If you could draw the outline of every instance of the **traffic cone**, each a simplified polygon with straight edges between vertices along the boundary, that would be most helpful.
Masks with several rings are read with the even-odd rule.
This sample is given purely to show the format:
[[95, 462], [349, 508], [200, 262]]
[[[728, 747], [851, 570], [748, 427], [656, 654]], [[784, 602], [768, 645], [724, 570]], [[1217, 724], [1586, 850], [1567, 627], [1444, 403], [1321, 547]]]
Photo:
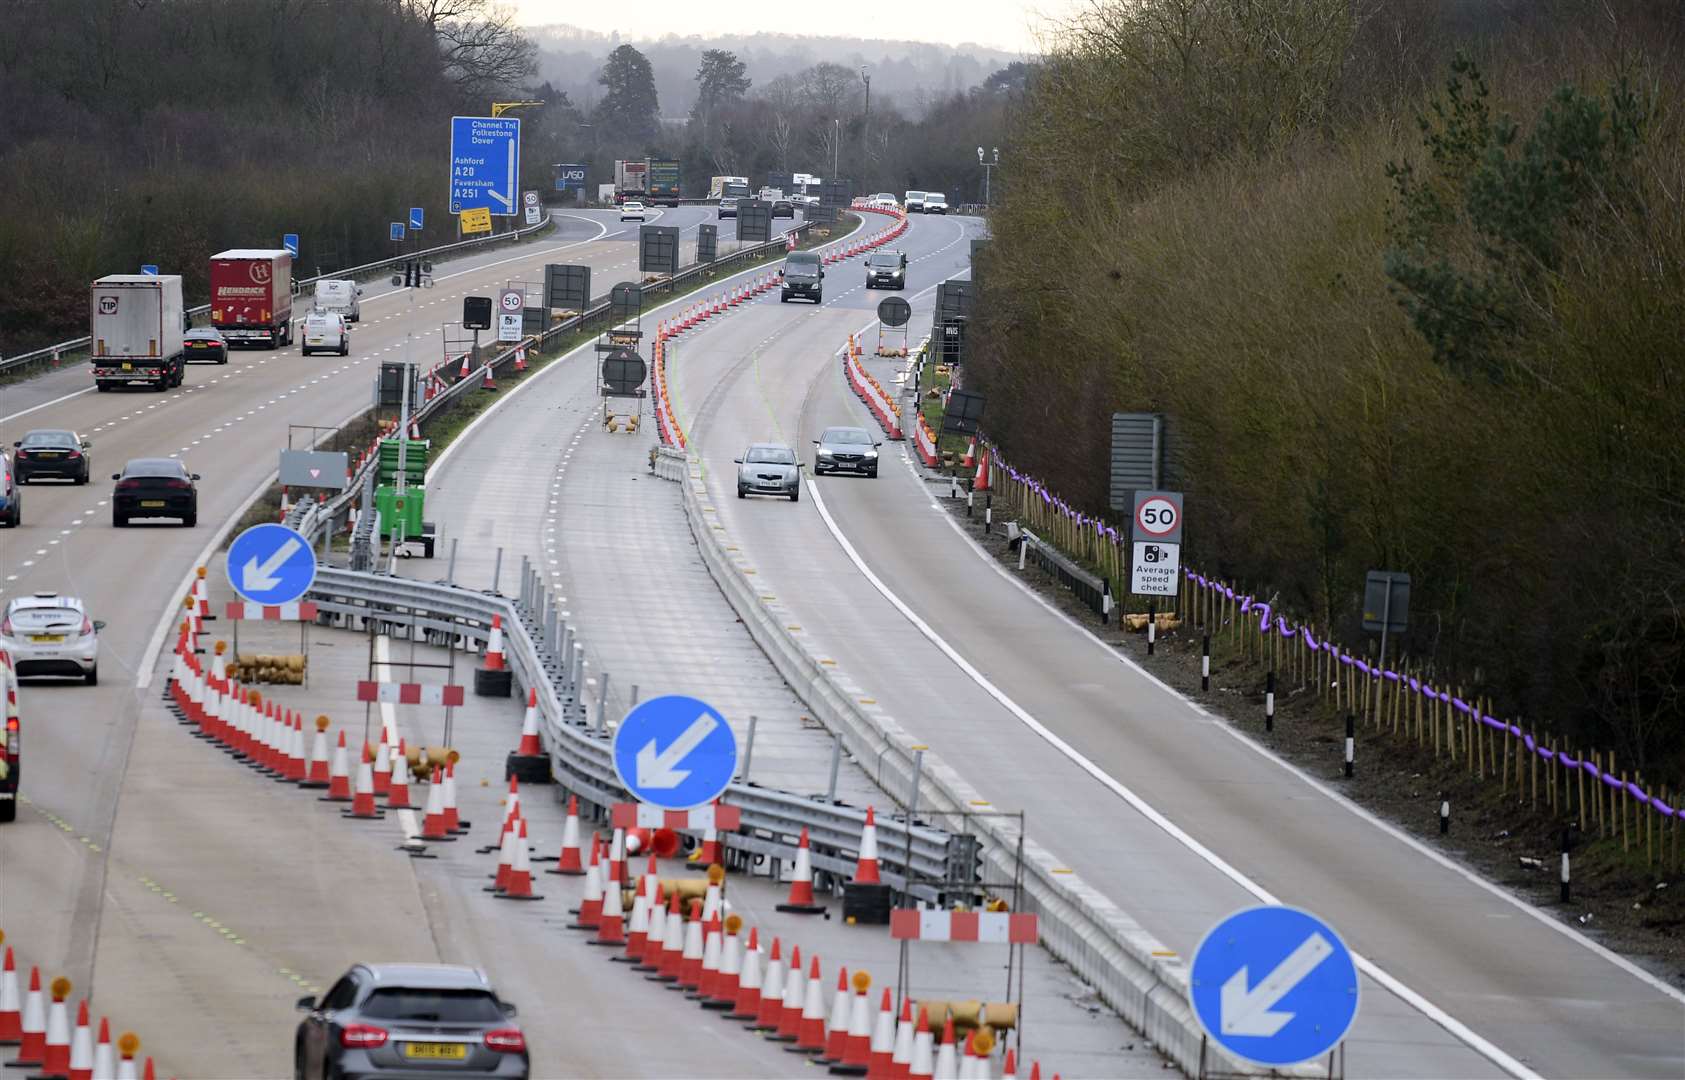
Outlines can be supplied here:
[[709, 1000], [704, 1001], [704, 1008], [728, 1010], [734, 1008], [740, 985], [743, 961], [743, 940], [737, 935], [741, 925], [741, 917], [733, 914], [725, 922], [725, 935], [721, 944], [721, 957], [718, 971]]
[[877, 841], [875, 827], [875, 810], [869, 806], [863, 830], [856, 871], [850, 884], [861, 885], [871, 885], [880, 884]]
[[932, 1077], [934, 1071], [933, 1038], [929, 1026], [928, 1012], [921, 1006], [919, 1010], [917, 1024], [914, 1031], [908, 1071], [908, 1076], [917, 1080]]
[[973, 480], [972, 491], [988, 491], [990, 486], [989, 481], [989, 454], [986, 450], [979, 460], [976, 473]]
[[728, 1019], [752, 1022], [758, 1020], [764, 976], [757, 928], [751, 928], [746, 946], [742, 952], [736, 992], [731, 1011], [727, 1015]]
[[132, 1032], [124, 1032], [118, 1038], [117, 1045], [119, 1058], [116, 1076], [116, 1080], [139, 1080], [135, 1061], [140, 1045], [140, 1039]]
[[[494, 614], [492, 621], [485, 657], [485, 671], [501, 671], [507, 669], [503, 649], [503, 635], [501, 615]], [[536, 709], [536, 690], [529, 691], [529, 709]], [[488, 366], [487, 370], [489, 378], [490, 369]], [[519, 751], [524, 754], [529, 751]], [[525, 741], [523, 736], [523, 747]]]
[[578, 814], [578, 801], [576, 795], [570, 795], [561, 846], [557, 866], [546, 871], [547, 873], [570, 876], [579, 876], [584, 874], [580, 841], [580, 826]]
[[686, 920], [683, 950], [679, 967], [678, 987], [690, 992], [695, 991], [700, 987], [705, 956], [705, 942], [708, 928], [702, 916], [702, 901], [692, 900], [690, 918]]
[[444, 773], [444, 790], [443, 794], [445, 823], [448, 830], [455, 835], [466, 834], [469, 825], [461, 820], [457, 803], [454, 761], [447, 760]]
[[667, 907], [664, 890], [658, 885], [656, 891], [648, 903], [648, 926], [634, 970], [646, 972], [659, 971], [659, 962], [662, 945], [666, 933]]
[[516, 347], [514, 363], [514, 370], [517, 372], [523, 372], [527, 369], [526, 358], [526, 346], [523, 344]]
[[411, 808], [409, 797], [409, 771], [407, 759], [407, 747], [404, 740], [400, 740], [399, 745], [392, 753], [389, 783], [387, 795], [387, 808], [392, 809], [404, 809]]
[[839, 967], [837, 987], [833, 997], [829, 1020], [826, 1028], [824, 1045], [821, 1060], [826, 1063], [841, 1063], [847, 1039], [851, 1012], [851, 994], [846, 967]]
[[498, 389], [495, 382], [494, 372], [491, 363], [487, 362], [482, 367], [483, 379], [482, 377], [481, 389], [494, 391]]
[[499, 858], [497, 867], [493, 877], [493, 884], [483, 890], [499, 893], [507, 888], [513, 866], [515, 845], [519, 842], [519, 823], [521, 819], [517, 818], [502, 835], [499, 846]]
[[774, 937], [769, 955], [765, 965], [756, 1013], [750, 1026], [763, 1032], [776, 1033], [781, 1016], [786, 985], [785, 965], [782, 955], [781, 939]]
[[308, 764], [305, 754], [305, 740], [302, 717], [294, 713], [292, 724], [292, 733], [289, 752], [287, 778], [295, 784], [303, 785], [308, 776]]
[[[659, 871], [656, 856], [653, 851], [649, 857], [646, 871], [640, 880], [639, 891], [653, 899], [659, 890]], [[628, 841], [630, 845], [630, 836]]]
[[723, 953], [723, 929], [717, 917], [709, 918], [705, 912], [703, 920], [703, 951], [697, 983], [686, 997], [700, 1000], [705, 1004], [713, 998], [718, 981]]
[[1041, 1075], [1039, 1061], [1032, 1062], [1030, 1080], [1040, 1080]]
[[974, 1031], [967, 1035], [959, 1054], [958, 1069], [959, 1080], [987, 1080], [979, 1073], [979, 1067], [982, 1063], [979, 1056], [978, 1033]]
[[500, 850], [503, 836], [513, 829], [515, 820], [519, 817], [519, 805], [520, 797], [517, 777], [511, 776], [507, 795], [504, 800], [505, 808], [498, 840], [494, 843], [480, 849], [482, 853]]
[[703, 842], [691, 856], [689, 861], [693, 867], [707, 868], [716, 865], [723, 865], [724, 861], [723, 848], [717, 830], [713, 825], [705, 826]]
[[967, 448], [961, 460], [962, 467], [969, 468], [973, 467], [976, 462], [976, 439], [974, 435], [969, 441]]
[[876, 1080], [891, 1080], [893, 1073], [893, 1055], [896, 1031], [896, 1018], [891, 991], [886, 986], [882, 992], [879, 1008], [874, 1018], [869, 1047], [869, 1059], [867, 1065], [867, 1076]]
[[110, 1034], [108, 1018], [102, 1016], [93, 1057], [92, 1080], [114, 1080], [115, 1072], [115, 1056]]
[[670, 984], [676, 988], [681, 974], [685, 938], [687, 934], [680, 896], [676, 891], [670, 899], [670, 905], [665, 919], [664, 932], [656, 975], [649, 976], [652, 980]]
[[[389, 792], [391, 781], [391, 758], [390, 749], [383, 726], [380, 738], [375, 751], [372, 766], [373, 794], [385, 797]], [[364, 757], [368, 756], [364, 750]]]
[[342, 812], [342, 816], [350, 818], [367, 819], [379, 819], [386, 815], [376, 807], [373, 774], [371, 765], [366, 759], [359, 762], [351, 810]]
[[840, 1061], [830, 1067], [831, 1073], [841, 1075], [864, 1076], [869, 1068], [874, 1020], [867, 994], [871, 981], [868, 973], [861, 971], [854, 976], [854, 993], [849, 1003], [849, 1015]]
[[903, 996], [900, 1015], [896, 1025], [890, 1067], [888, 1075], [895, 1080], [906, 1080], [910, 1075], [915, 1033], [911, 1010], [911, 1000]]
[[1016, 1063], [1015, 1050], [1009, 1047], [1005, 1053], [1002, 1080], [1016, 1080]]
[[776, 905], [776, 911], [789, 913], [818, 914], [826, 910], [823, 906], [815, 904], [814, 898], [809, 836], [807, 828], [803, 826], [796, 854], [795, 866], [787, 902]]
[[574, 929], [595, 930], [600, 919], [604, 896], [602, 873], [603, 869], [599, 859], [600, 849], [600, 838], [594, 832], [590, 858], [585, 877], [583, 896], [577, 914], [576, 922], [569, 926]]
[[632, 910], [627, 923], [624, 954], [610, 958], [618, 962], [636, 963], [646, 946], [650, 925], [650, 896], [640, 889], [634, 897]]
[[935, 1063], [932, 1075], [935, 1080], [958, 1080], [958, 1065], [953, 1018], [951, 1014], [945, 1019], [940, 1046], [937, 1051]]
[[[21, 1040], [21, 1011], [19, 987], [13, 950], [9, 945], [5, 950], [3, 964], [0, 964], [0, 1045], [17, 1045]], [[1, 942], [4, 934], [0, 934]]]
[[613, 830], [609, 853], [607, 877], [604, 888], [614, 885], [619, 885], [625, 881], [625, 830], [617, 827]]
[[21, 1065], [38, 1065], [42, 1063], [45, 1049], [46, 1023], [39, 966], [32, 966], [28, 990], [22, 1011], [19, 1049], [14, 1064]]
[[93, 1041], [87, 999], [79, 1001], [77, 1019], [72, 1038], [67, 1072], [68, 1080], [91, 1080], [94, 1061]]
[[348, 802], [353, 801], [348, 765], [348, 754], [345, 734], [343, 729], [339, 734], [330, 769], [329, 792], [321, 801], [338, 802]]
[[807, 977], [802, 970], [802, 947], [793, 944], [790, 948], [790, 962], [784, 968], [784, 993], [775, 1009], [765, 1009], [765, 1013], [774, 1013], [777, 1020], [766, 1037], [774, 1043], [793, 1043], [802, 1030], [802, 1006], [807, 1000]]
[[723, 905], [722, 883], [723, 879], [723, 868], [719, 868], [716, 875], [716, 867], [710, 867], [709, 874], [709, 882], [704, 896], [702, 917], [704, 921], [720, 917]]
[[823, 986], [820, 980], [820, 958], [816, 955], [811, 958], [809, 971], [804, 981], [803, 1002], [795, 1045], [789, 1050], [799, 1053], [822, 1053], [825, 1048], [826, 1025], [823, 998]]
[[313, 737], [310, 756], [305, 775], [301, 780], [299, 786], [306, 789], [325, 789], [331, 787], [330, 759], [327, 732], [330, 722], [327, 716], [317, 716], [315, 723], [316, 730]]
[[512, 864], [504, 891], [497, 894], [500, 898], [529, 901], [542, 899], [541, 895], [532, 893], [531, 865], [527, 842], [527, 823], [524, 818], [519, 823], [518, 832], [515, 836], [512, 854]]
[[462, 357], [460, 367], [458, 371], [458, 381], [468, 378], [470, 374], [469, 357], [469, 353], [464, 353]]
[[53, 980], [50, 989], [51, 1003], [48, 1010], [41, 1065], [41, 1076], [66, 1079], [69, 1071], [71, 1030], [66, 999], [72, 988], [70, 980], [61, 976]]
[[433, 770], [429, 786], [421, 839], [441, 842], [454, 840], [445, 823], [443, 770], [435, 766]]
[[[531, 687], [524, 716], [520, 740], [515, 755], [519, 757], [539, 757], [543, 755], [543, 750], [538, 733], [537, 720], [538, 711], [536, 689]], [[488, 650], [488, 669], [501, 671], [502, 663], [501, 651], [497, 654], [498, 668], [489, 668], [492, 655]], [[493, 629], [495, 634], [500, 636], [501, 631]]]

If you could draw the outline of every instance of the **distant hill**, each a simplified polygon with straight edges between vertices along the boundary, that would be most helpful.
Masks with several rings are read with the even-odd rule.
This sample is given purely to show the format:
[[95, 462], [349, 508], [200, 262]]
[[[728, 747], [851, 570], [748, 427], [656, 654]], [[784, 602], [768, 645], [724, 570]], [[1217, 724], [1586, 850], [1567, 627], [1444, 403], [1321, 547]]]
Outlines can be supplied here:
[[922, 115], [926, 103], [969, 89], [1020, 56], [997, 49], [973, 44], [950, 45], [844, 37], [777, 34], [724, 34], [717, 37], [673, 36], [647, 40], [596, 32], [563, 24], [522, 28], [540, 48], [538, 77], [565, 91], [576, 105], [589, 106], [601, 95], [595, 79], [605, 56], [619, 44], [632, 43], [650, 60], [664, 118], [683, 118], [695, 100], [694, 77], [704, 49], [725, 49], [737, 53], [755, 87], [826, 61], [857, 68], [864, 63], [869, 69], [873, 101], [892, 101], [910, 118]]

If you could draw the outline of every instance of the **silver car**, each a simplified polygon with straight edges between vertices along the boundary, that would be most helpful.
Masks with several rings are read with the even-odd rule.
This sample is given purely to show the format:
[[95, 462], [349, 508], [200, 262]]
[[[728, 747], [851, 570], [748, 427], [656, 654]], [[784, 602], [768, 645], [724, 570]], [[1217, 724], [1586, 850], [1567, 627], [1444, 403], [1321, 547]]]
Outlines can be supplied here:
[[798, 459], [793, 449], [779, 444], [757, 443], [750, 446], [742, 457], [734, 459], [739, 465], [737, 488], [738, 498], [745, 498], [750, 494], [761, 494], [787, 497], [792, 501], [799, 501], [800, 487]]
[[0, 647], [11, 653], [17, 677], [52, 676], [80, 678], [91, 686], [98, 682], [98, 633], [106, 623], [88, 619], [83, 602], [77, 598], [45, 592], [11, 599], [0, 619]]
[[499, 1000], [484, 973], [474, 968], [434, 964], [356, 964], [319, 1001], [311, 996], [299, 1000], [297, 1007], [308, 1014], [295, 1035], [294, 1076], [300, 1080], [384, 1076], [493, 1077], [505, 1080], [527, 1080], [530, 1059], [522, 1030], [512, 1022], [516, 1008]]
[[813, 441], [816, 448], [813, 470], [816, 476], [828, 472], [853, 472], [874, 478], [878, 475], [879, 445], [865, 429], [850, 427], [834, 427], [823, 430], [820, 438]]

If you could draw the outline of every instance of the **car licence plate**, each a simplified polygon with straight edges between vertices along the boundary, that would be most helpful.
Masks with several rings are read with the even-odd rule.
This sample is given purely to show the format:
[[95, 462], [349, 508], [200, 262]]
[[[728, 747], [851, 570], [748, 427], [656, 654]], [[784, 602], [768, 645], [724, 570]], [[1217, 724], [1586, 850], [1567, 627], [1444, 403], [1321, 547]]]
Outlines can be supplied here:
[[37, 643], [62, 643], [65, 636], [57, 634], [37, 634], [30, 637], [31, 641]]
[[43, 460], [54, 460], [59, 459], [62, 455], [55, 452], [37, 452], [36, 456]]
[[163, 500], [142, 500], [139, 505], [144, 508], [163, 508], [167, 503]]
[[412, 1059], [445, 1060], [466, 1060], [468, 1048], [466, 1044], [452, 1043], [407, 1042], [404, 1047], [404, 1057]]
[[127, 371], [133, 371], [133, 364], [125, 361], [122, 365], [122, 370]]

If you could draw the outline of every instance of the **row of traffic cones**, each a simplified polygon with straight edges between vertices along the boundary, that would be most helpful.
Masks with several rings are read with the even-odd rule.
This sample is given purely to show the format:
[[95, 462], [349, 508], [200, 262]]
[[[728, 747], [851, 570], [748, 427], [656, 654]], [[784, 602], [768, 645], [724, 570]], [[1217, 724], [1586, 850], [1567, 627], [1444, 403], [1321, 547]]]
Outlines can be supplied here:
[[47, 990], [51, 1002], [45, 1001], [39, 966], [31, 966], [27, 992], [21, 994], [13, 949], [7, 946], [0, 966], [0, 1046], [17, 1046], [14, 1060], [4, 1063], [9, 1067], [31, 1067], [33, 1077], [49, 1080], [137, 1080], [143, 1074], [146, 1080], [154, 1079], [154, 1065], [150, 1056], [144, 1060], [144, 1073], [137, 1071], [136, 1059], [141, 1040], [130, 1031], [119, 1036], [114, 1050], [108, 1017], [99, 1017], [97, 1042], [91, 1024], [89, 1002], [85, 997], [78, 1002], [75, 1025], [70, 1023], [68, 1001], [73, 987], [63, 976], [52, 980]]

